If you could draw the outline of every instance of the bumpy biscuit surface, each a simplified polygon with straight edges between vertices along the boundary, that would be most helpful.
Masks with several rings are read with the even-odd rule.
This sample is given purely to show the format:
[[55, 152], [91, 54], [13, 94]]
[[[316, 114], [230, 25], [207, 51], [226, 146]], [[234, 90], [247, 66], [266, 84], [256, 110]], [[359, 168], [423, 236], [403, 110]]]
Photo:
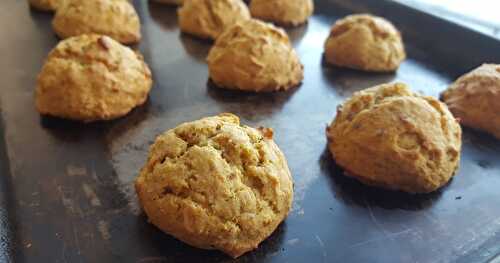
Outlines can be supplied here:
[[292, 205], [293, 191], [292, 178], [284, 156], [272, 139], [272, 130], [268, 129], [259, 130], [240, 125], [238, 117], [231, 114], [220, 115], [182, 124], [160, 135], [150, 149], [149, 157], [136, 182], [136, 190], [141, 204], [150, 221], [160, 229], [193, 246], [206, 249], [218, 249], [232, 256], [237, 257], [255, 248], [274, 231], [287, 215]]
[[133, 6], [126, 0], [64, 0], [66, 1], [57, 11], [52, 23], [55, 32], [62, 39], [83, 34], [88, 34], [93, 33], [107, 35], [124, 44], [131, 44], [139, 42], [141, 38], [140, 25], [140, 20]]
[[486, 131], [491, 134], [500, 139], [500, 65], [490, 64], [485, 64], [461, 77], [446, 90], [442, 95], [443, 101], [447, 104], [454, 116], [460, 119], [462, 124], [469, 127]]
[[50, 53], [38, 77], [36, 91], [36, 107], [41, 114], [89, 122], [90, 121], [114, 119], [125, 115], [135, 107], [144, 103], [152, 85], [151, 73], [148, 67], [144, 62], [142, 56], [125, 46], [106, 36], [91, 34], [69, 38], [60, 42]]
[[296, 26], [305, 23], [312, 14], [314, 10], [314, 4], [312, 0], [252, 0], [250, 3], [250, 11], [253, 17], [285, 26]]
[[459, 165], [461, 146], [461, 128], [444, 104], [433, 98], [414, 94], [403, 84], [387, 84], [371, 88], [356, 93], [339, 108], [335, 119], [326, 131], [329, 139], [329, 148], [337, 163], [345, 169], [347, 175], [353, 177], [366, 184], [396, 190], [405, 191], [411, 193], [426, 193], [431, 192], [445, 185], [453, 176]]
[[259, 92], [263, 91], [267, 92], [272, 91], [285, 90], [299, 85], [303, 78], [303, 67], [299, 59], [297, 54], [291, 45], [288, 37], [284, 31], [275, 27], [271, 24], [252, 19], [236, 25], [231, 28], [218, 38], [215, 44], [210, 51], [207, 59], [208, 63], [210, 79], [218, 86], [225, 88]]
[[182, 31], [202, 38], [211, 39], [216, 39], [223, 31], [237, 23], [243, 21], [250, 19], [250, 13], [245, 3], [241, 0], [186, 0], [183, 5], [178, 11], [178, 17], [179, 25]]
[[389, 72], [396, 71], [401, 63], [406, 57], [404, 46], [400, 32], [388, 21], [383, 18], [365, 14], [351, 15], [338, 21], [333, 25], [330, 35], [325, 44], [325, 58], [327, 62], [334, 65], [367, 71], [382, 72]]

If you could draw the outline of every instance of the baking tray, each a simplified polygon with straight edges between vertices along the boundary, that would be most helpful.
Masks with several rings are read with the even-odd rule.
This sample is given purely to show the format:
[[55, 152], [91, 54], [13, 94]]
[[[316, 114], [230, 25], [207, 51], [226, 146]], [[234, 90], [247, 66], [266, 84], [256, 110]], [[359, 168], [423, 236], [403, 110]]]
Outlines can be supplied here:
[[[0, 65], [1, 141], [0, 145], [1, 203], [0, 261], [27, 262], [227, 262], [233, 260], [219, 252], [192, 248], [157, 230], [139, 210], [132, 183], [146, 158], [148, 148], [157, 134], [180, 123], [223, 112], [233, 112], [241, 117], [243, 123], [253, 126], [268, 126], [274, 128], [276, 141], [287, 157], [295, 182], [295, 197], [293, 209], [286, 221], [258, 249], [239, 258], [237, 262], [489, 262], [500, 252], [500, 142], [485, 134], [465, 129], [461, 168], [451, 183], [438, 192], [426, 195], [409, 195], [366, 187], [343, 176], [327, 150], [325, 128], [335, 115], [336, 106], [355, 91], [389, 81], [404, 81], [417, 91], [436, 96], [455, 78], [484, 62], [500, 62], [500, 44], [497, 40], [390, 1], [376, 0], [316, 0], [316, 13], [306, 25], [288, 31], [305, 67], [305, 78], [302, 87], [290, 91], [268, 94], [243, 93], [218, 89], [209, 85], [205, 59], [211, 44], [179, 33], [175, 9], [144, 1], [134, 2], [143, 24], [143, 39], [139, 47], [152, 69], [155, 83], [148, 102], [125, 117], [115, 121], [87, 125], [39, 116], [34, 108], [33, 93], [37, 75], [47, 54], [58, 41], [50, 27], [51, 15], [30, 10], [25, 0], [2, 0], [0, 4]], [[322, 61], [323, 44], [332, 23], [341, 16], [359, 12], [369, 12], [387, 17], [397, 25], [403, 33], [409, 56], [396, 74], [371, 74], [326, 66]]]

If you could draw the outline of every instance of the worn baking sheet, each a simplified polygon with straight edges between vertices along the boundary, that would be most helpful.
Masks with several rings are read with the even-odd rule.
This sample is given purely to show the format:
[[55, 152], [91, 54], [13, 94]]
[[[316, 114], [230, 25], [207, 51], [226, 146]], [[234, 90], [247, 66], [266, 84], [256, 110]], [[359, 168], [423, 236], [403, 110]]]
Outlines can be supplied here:
[[[403, 81], [424, 94], [436, 95], [458, 76], [485, 61], [500, 62], [498, 41], [389, 1], [375, 0], [316, 0], [316, 13], [307, 25], [288, 31], [305, 67], [305, 79], [301, 88], [273, 94], [247, 94], [221, 90], [207, 85], [207, 68], [204, 60], [211, 44], [180, 34], [174, 9], [145, 1], [134, 1], [142, 20], [144, 38], [139, 47], [153, 71], [155, 84], [147, 104], [118, 121], [86, 125], [41, 117], [34, 110], [33, 93], [37, 74], [47, 53], [58, 42], [50, 27], [51, 15], [30, 10], [25, 0], [2, 0], [0, 4], [0, 73], [0, 96], [2, 123], [0, 151], [1, 191], [0, 199], [1, 247], [0, 261], [31, 262], [226, 262], [232, 260], [221, 253], [192, 248], [162, 233], [148, 223], [138, 208], [132, 182], [145, 159], [149, 145], [157, 134], [182, 122], [221, 112], [232, 112], [240, 116], [246, 125], [274, 127], [277, 142], [286, 155], [295, 180], [294, 208], [285, 222], [258, 249], [239, 258], [239, 262], [483, 262], [493, 259], [500, 250], [500, 143], [488, 135], [465, 129], [461, 168], [455, 179], [443, 189], [433, 194], [413, 196], [369, 188], [344, 177], [326, 150], [325, 126], [334, 118], [336, 106], [355, 91], [388, 81]], [[353, 12], [370, 12], [388, 17], [402, 30], [410, 56], [396, 74], [371, 74], [329, 67], [322, 63], [322, 47], [331, 23], [339, 17]]]

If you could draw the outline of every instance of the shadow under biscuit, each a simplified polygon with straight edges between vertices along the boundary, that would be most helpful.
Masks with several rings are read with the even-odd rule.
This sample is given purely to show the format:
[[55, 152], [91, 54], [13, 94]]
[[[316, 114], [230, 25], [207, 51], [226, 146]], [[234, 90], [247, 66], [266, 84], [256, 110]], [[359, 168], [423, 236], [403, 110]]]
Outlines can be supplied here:
[[110, 120], [100, 120], [86, 123], [86, 122], [60, 118], [46, 115], [40, 115], [40, 123], [43, 128], [51, 133], [55, 137], [60, 140], [70, 142], [77, 142], [86, 137], [92, 137], [99, 136], [106, 133], [106, 131], [113, 130], [113, 126], [119, 126], [121, 131], [124, 132], [130, 127], [135, 125], [145, 119], [149, 114], [149, 108], [150, 104], [148, 99], [144, 104], [133, 109], [132, 111], [125, 115], [116, 119]]
[[38, 46], [43, 45], [50, 44], [43, 48], [49, 50], [52, 48], [61, 40], [55, 33], [51, 33], [47, 34], [46, 32], [53, 32], [52, 25], [52, 19], [55, 13], [47, 11], [41, 11], [30, 6], [29, 9], [29, 16], [33, 21], [33, 23], [36, 27], [38, 29], [36, 33], [39, 33], [43, 39], [51, 38], [49, 41], [41, 41], [37, 43]]
[[[474, 185], [482, 183], [489, 178], [500, 176], [500, 164], [498, 154], [500, 150], [500, 140], [489, 134], [483, 131], [477, 130], [467, 127], [462, 127], [463, 135], [462, 134], [463, 141], [460, 170], [459, 169], [460, 177], [454, 185], [456, 189], [467, 189]], [[479, 173], [482, 178], [477, 177]]]
[[54, 16], [55, 12], [56, 11], [50, 10], [43, 10], [35, 7], [28, 3], [25, 4], [28, 6], [29, 12], [31, 17], [40, 21], [46, 21], [50, 22], [51, 21], [50, 19]]
[[[405, 42], [405, 49], [407, 56], [406, 60], [412, 60], [417, 61], [425, 66], [426, 69], [430, 70], [439, 74], [445, 76], [450, 79], [455, 79], [464, 74], [463, 67], [464, 69], [464, 65], [460, 63], [456, 63], [455, 61], [450, 61], [441, 58], [437, 60], [435, 54], [429, 53], [428, 50], [421, 48], [413, 42]], [[419, 36], [415, 36], [415, 38], [420, 38]], [[420, 35], [420, 32], [415, 33]], [[405, 62], [403, 60], [402, 66]]]
[[353, 93], [364, 89], [391, 82], [396, 78], [396, 73], [388, 73], [368, 72], [352, 69], [335, 66], [328, 63], [327, 62], [323, 53], [321, 62], [322, 66], [321, 68], [324, 79], [336, 89], [341, 96], [348, 97], [352, 95]]
[[499, 153], [500, 149], [500, 139], [495, 138], [494, 136], [482, 130], [476, 129], [470, 127], [462, 126], [464, 144], [467, 142], [485, 151], [491, 152], [491, 154]]
[[198, 38], [194, 36], [184, 33], [180, 33], [179, 38], [186, 53], [197, 61], [199, 62], [206, 63], [206, 59], [211, 48], [214, 43], [212, 40]]
[[46, 115], [40, 115], [40, 123], [44, 130], [48, 131], [50, 135], [56, 138], [57, 140], [65, 142], [81, 142], [84, 138], [88, 137], [91, 133], [95, 134], [97, 131], [101, 131], [106, 125], [102, 122], [98, 122], [86, 123], [79, 121], [69, 120]]
[[284, 239], [287, 229], [286, 219], [282, 222], [269, 237], [259, 244], [258, 248], [245, 254], [240, 258], [238, 258], [237, 262], [247, 262], [251, 260], [258, 262], [262, 262], [266, 258], [271, 255], [271, 256], [284, 250], [283, 245], [284, 247]]
[[[350, 205], [355, 205], [365, 207], [369, 205], [391, 210], [396, 209], [415, 211], [421, 210], [431, 206], [441, 197], [442, 193], [441, 189], [428, 194], [411, 194], [398, 191], [386, 190], [381, 188], [373, 187], [365, 185], [358, 181], [345, 175], [343, 169], [336, 164], [327, 146], [322, 154], [319, 162], [320, 168], [327, 175], [327, 180], [338, 199]], [[449, 183], [443, 187], [446, 188]]]
[[137, 217], [135, 231], [137, 232], [136, 236], [139, 240], [138, 244], [142, 244], [144, 250], [148, 251], [148, 255], [144, 255], [143, 257], [149, 259], [153, 258], [161, 262], [220, 262], [227, 258], [223, 253], [216, 250], [206, 250], [193, 247], [181, 241], [170, 235], [165, 233], [154, 225], [148, 222], [147, 216], [142, 212], [141, 215]]
[[309, 27], [309, 23], [308, 22], [304, 22], [306, 23], [293, 27], [284, 27], [284, 28], [288, 35], [290, 39], [294, 46], [298, 46], [303, 38], [307, 32]]
[[283, 246], [284, 242], [284, 238], [287, 227], [285, 222], [281, 223], [273, 233], [269, 237], [259, 244], [258, 248], [248, 252], [236, 259], [233, 259], [229, 256], [217, 250], [209, 250], [193, 247], [181, 241], [170, 235], [165, 233], [152, 224], [148, 223], [147, 216], [143, 213], [137, 217], [135, 230], [137, 233], [133, 236], [137, 236], [144, 249], [150, 253], [146, 258], [154, 258], [162, 262], [203, 262], [207, 263], [226, 262], [239, 262], [260, 261], [271, 255], [278, 253]]
[[106, 123], [105, 135], [106, 141], [111, 142], [115, 138], [120, 137], [128, 131], [138, 126], [143, 122], [156, 115], [155, 111], [157, 110], [160, 112], [163, 110], [159, 109], [153, 109], [150, 100], [148, 99], [145, 104], [134, 109], [130, 113], [120, 118], [110, 121]]
[[53, 11], [48, 10], [44, 10], [38, 9], [29, 4], [27, 4], [29, 7], [29, 12], [31, 17], [40, 21], [46, 21], [50, 22], [52, 20], [50, 20], [53, 16], [55, 12]]
[[233, 113], [248, 120], [257, 122], [265, 119], [271, 116], [276, 112], [280, 111], [284, 105], [295, 93], [300, 87], [295, 87], [285, 91], [267, 92], [259, 92], [261, 93], [254, 92], [234, 90], [219, 87], [209, 79], [207, 83], [207, 92], [209, 97], [216, 101], [223, 111]]
[[177, 29], [178, 26], [177, 7], [172, 5], [164, 4], [157, 3], [153, 1], [148, 1], [148, 9], [152, 19], [154, 21], [163, 29], [170, 31]]

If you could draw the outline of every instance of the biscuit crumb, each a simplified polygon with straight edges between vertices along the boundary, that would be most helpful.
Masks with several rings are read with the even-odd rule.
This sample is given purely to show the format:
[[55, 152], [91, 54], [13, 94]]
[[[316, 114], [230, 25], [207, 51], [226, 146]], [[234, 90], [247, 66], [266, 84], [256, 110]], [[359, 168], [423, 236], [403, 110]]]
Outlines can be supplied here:
[[100, 232], [101, 236], [104, 240], [108, 240], [111, 239], [111, 235], [109, 231], [109, 224], [107, 222], [100, 220], [97, 225], [98, 231]]

